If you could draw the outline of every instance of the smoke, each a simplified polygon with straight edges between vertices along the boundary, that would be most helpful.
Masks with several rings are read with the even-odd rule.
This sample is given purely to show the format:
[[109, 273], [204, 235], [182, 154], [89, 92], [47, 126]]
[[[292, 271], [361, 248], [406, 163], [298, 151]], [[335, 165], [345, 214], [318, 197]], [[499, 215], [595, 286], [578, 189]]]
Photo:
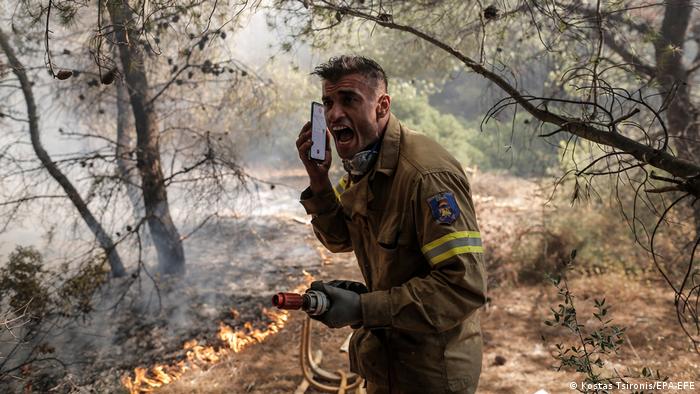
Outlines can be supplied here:
[[[197, 228], [181, 225], [182, 234], [194, 231], [184, 242], [188, 268], [187, 275], [180, 279], [160, 278], [153, 273], [156, 259], [152, 248], [145, 247], [140, 255], [143, 263], [138, 278], [128, 277], [109, 281], [92, 299], [94, 310], [83, 320], [77, 320], [49, 332], [46, 339], [76, 384], [103, 389], [114, 388], [122, 372], [164, 361], [161, 357], [183, 357], [183, 342], [192, 339], [215, 343], [220, 321], [235, 328], [247, 321], [255, 322], [263, 319], [262, 308], [269, 307], [270, 296], [278, 291], [292, 289], [303, 280], [302, 271], [315, 272], [320, 264], [319, 255], [308, 242], [310, 233], [303, 209], [298, 203], [298, 194], [307, 180], [302, 173], [277, 175], [267, 173], [255, 175], [269, 179], [272, 183], [289, 185], [271, 188], [269, 183], [251, 187], [251, 198], [237, 209], [227, 212]], [[123, 259], [132, 262], [131, 271], [139, 256], [137, 248], [124, 249]], [[174, 210], [180, 212], [188, 208], [174, 203]], [[53, 365], [53, 371], [62, 370]], [[57, 382], [46, 377], [47, 382]]]
[[[307, 74], [312, 66], [308, 49], [303, 48], [294, 56], [282, 56], [276, 46], [279, 32], [269, 32], [262, 13], [254, 15], [248, 24], [231, 39], [233, 53], [251, 72], [239, 91], [215, 92], [220, 111], [196, 113], [184, 111], [161, 123], [164, 170], [166, 177], [188, 168], [212, 146], [215, 160], [230, 173], [222, 175], [206, 165], [187, 173], [194, 178], [219, 174], [218, 182], [177, 183], [177, 177], [169, 180], [168, 194], [171, 212], [184, 244], [188, 274], [179, 280], [159, 277], [156, 273], [157, 259], [147, 227], [131, 214], [133, 206], [118, 184], [108, 182], [96, 184], [93, 175], [109, 178], [115, 167], [108, 159], [68, 168], [67, 174], [100, 214], [100, 220], [113, 238], [131, 276], [108, 281], [91, 299], [92, 312], [75, 321], [57, 317], [41, 340], [52, 348], [52, 356], [61, 362], [43, 364], [26, 374], [25, 379], [45, 368], [55, 376], [80, 385], [91, 385], [97, 391], [111, 391], [118, 382], [120, 372], [155, 361], [164, 355], [181, 355], [183, 340], [213, 338], [220, 320], [235, 327], [243, 322], [261, 320], [261, 308], [268, 305], [271, 294], [297, 286], [303, 270], [313, 272], [321, 262], [316, 252], [308, 243], [310, 231], [297, 197], [307, 181], [293, 144], [299, 131], [308, 118], [310, 102], [318, 96], [319, 82]], [[97, 255], [94, 238], [78, 218], [74, 207], [60, 199], [38, 200], [22, 206], [12, 226], [0, 234], [0, 265], [16, 244], [33, 245], [42, 252], [47, 270], [71, 270]], [[70, 111], [55, 111], [41, 120], [42, 136], [50, 155], [62, 159], [68, 155], [96, 151], [112, 152], [111, 144], [67, 136], [58, 130], [93, 131], [95, 124]], [[15, 191], [30, 185], [33, 194], [60, 194], [48, 177], [29, 180], [2, 178], [3, 191]], [[172, 126], [188, 126], [189, 122], [209, 131], [197, 135], [196, 145], [189, 134], [166, 132]], [[40, 108], [61, 108], [58, 97], [37, 87]], [[109, 109], [100, 113], [99, 131], [108, 136], [117, 123]], [[306, 64], [303, 69], [289, 65], [290, 59]], [[46, 378], [46, 389], [54, 388], [57, 380]], [[235, 178], [238, 170], [254, 178]], [[8, 355], [7, 348], [0, 343], [0, 354]], [[17, 130], [15, 136], [23, 139], [23, 130]], [[179, 149], [192, 145], [190, 152]]]

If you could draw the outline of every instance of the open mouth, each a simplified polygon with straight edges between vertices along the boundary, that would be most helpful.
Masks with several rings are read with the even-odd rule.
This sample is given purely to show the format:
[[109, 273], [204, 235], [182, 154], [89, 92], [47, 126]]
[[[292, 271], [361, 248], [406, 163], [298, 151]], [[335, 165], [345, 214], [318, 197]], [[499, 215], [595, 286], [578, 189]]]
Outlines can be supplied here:
[[340, 143], [346, 143], [352, 140], [354, 135], [354, 131], [351, 128], [347, 127], [343, 127], [339, 128], [334, 128], [333, 133], [334, 136], [336, 140]]

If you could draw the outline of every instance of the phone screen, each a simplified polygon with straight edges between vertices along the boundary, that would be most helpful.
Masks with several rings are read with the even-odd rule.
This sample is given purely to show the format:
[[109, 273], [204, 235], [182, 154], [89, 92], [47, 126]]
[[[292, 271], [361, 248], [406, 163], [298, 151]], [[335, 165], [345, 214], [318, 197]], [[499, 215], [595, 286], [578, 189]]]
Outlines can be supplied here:
[[309, 153], [310, 158], [321, 161], [325, 160], [326, 146], [326, 125], [324, 113], [324, 108], [322, 104], [312, 101], [311, 110], [312, 146]]

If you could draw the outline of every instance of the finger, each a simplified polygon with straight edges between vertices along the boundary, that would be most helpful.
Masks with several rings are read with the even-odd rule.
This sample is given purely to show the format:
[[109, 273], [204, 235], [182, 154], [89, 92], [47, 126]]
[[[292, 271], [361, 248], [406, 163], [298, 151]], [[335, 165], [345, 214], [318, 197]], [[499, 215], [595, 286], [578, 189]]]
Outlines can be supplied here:
[[298, 151], [299, 151], [299, 155], [303, 162], [310, 162], [308, 155], [312, 145], [312, 141], [308, 141], [299, 146]]
[[313, 143], [311, 140], [306, 140], [308, 141], [305, 141], [298, 146], [298, 150], [301, 152], [306, 153], [308, 153], [308, 151], [311, 147]]
[[304, 141], [311, 137], [310, 136], [311, 123], [307, 122], [302, 128], [300, 132], [296, 141], [296, 145], [298, 146]]
[[329, 130], [327, 128], [326, 130], [326, 149], [327, 157], [330, 157], [331, 149], [331, 134]]
[[308, 148], [309, 148], [313, 145], [313, 141], [310, 139], [306, 139], [300, 146], [300, 148], [306, 146]]
[[324, 168], [325, 170], [329, 170], [331, 166], [332, 160], [331, 154], [327, 152], [326, 158], [325, 158], [323, 162], [317, 162], [317, 165], [320, 167]]
[[312, 282], [308, 290], [306, 291], [312, 290], [324, 292], [324, 286], [323, 282], [319, 280], [320, 281], [316, 281]]
[[349, 287], [348, 285], [348, 290], [352, 291], [358, 294], [363, 294], [368, 292], [368, 289], [365, 284], [357, 282], [350, 282]]
[[339, 288], [344, 290], [348, 290], [352, 291], [354, 282], [347, 280], [336, 280], [337, 284], [333, 287]]
[[342, 280], [334, 280], [327, 282], [327, 285], [335, 287], [341, 287], [342, 282], [345, 282]]
[[296, 142], [297, 147], [301, 144], [311, 139], [311, 131], [309, 130], [302, 132], [297, 139]]
[[323, 287], [321, 291], [322, 291], [332, 300], [333, 300], [338, 296], [342, 296], [344, 292], [349, 291], [338, 287], [329, 286], [328, 284], [322, 284]]
[[307, 313], [309, 317], [313, 320], [320, 321], [322, 322], [321, 317], [320, 319], [319, 315], [312, 315]]
[[322, 164], [328, 168], [330, 168], [332, 161], [331, 139], [331, 134], [329, 130], [330, 129], [326, 129], [326, 153], [325, 158]]
[[300, 135], [309, 130], [310, 130], [311, 126], [311, 122], [309, 121], [307, 121], [302, 128], [299, 134]]
[[337, 288], [344, 289], [348, 290], [348, 281], [344, 280], [334, 280], [326, 283], [327, 286], [331, 286]]
[[335, 328], [330, 322], [328, 318], [328, 312], [325, 313], [321, 315], [319, 315], [313, 316], [315, 315], [309, 315], [310, 319], [317, 321], [323, 324], [327, 327], [331, 328]]

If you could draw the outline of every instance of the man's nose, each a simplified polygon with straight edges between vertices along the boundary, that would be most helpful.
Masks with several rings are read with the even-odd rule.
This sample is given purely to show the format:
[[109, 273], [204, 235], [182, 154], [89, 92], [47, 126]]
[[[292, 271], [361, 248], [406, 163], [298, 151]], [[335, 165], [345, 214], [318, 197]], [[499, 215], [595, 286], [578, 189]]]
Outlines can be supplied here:
[[330, 109], [327, 110], [325, 114], [326, 118], [326, 121], [329, 127], [333, 125], [333, 124], [344, 116], [344, 111], [343, 113], [342, 108], [337, 105], [333, 105]]

